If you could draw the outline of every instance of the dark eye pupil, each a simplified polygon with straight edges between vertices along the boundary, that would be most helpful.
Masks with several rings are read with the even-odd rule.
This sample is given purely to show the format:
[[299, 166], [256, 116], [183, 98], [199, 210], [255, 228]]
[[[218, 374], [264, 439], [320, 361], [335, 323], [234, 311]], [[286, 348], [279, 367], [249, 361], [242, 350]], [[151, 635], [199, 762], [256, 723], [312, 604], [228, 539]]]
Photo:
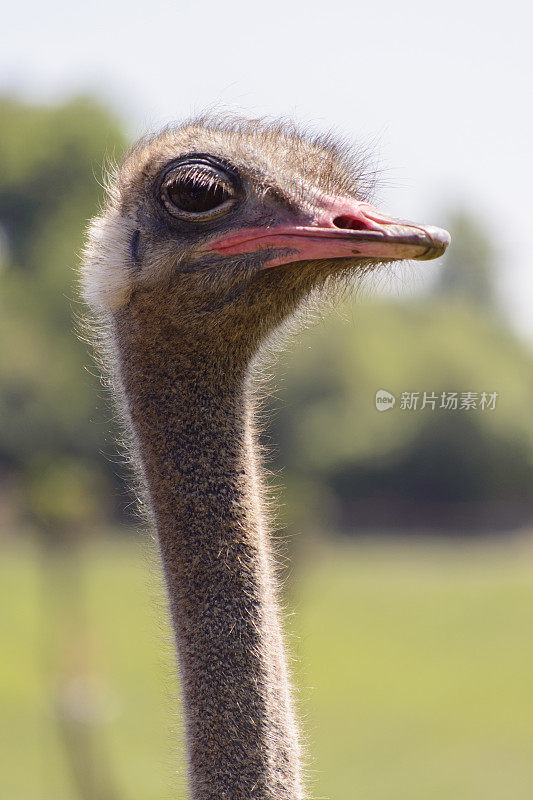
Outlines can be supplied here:
[[191, 213], [200, 213], [209, 211], [214, 209], [232, 197], [226, 188], [219, 183], [205, 184], [191, 178], [181, 178], [168, 185], [167, 190], [167, 195], [171, 203], [180, 210]]

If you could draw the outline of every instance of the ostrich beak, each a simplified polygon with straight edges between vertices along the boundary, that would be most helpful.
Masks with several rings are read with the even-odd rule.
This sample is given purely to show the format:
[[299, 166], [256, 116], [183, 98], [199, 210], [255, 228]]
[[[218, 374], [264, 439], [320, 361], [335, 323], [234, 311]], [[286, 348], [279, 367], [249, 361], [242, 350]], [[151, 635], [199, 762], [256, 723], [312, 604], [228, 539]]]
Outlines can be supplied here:
[[230, 255], [268, 250], [272, 252], [272, 257], [265, 260], [264, 267], [272, 267], [303, 260], [325, 260], [341, 258], [357, 258], [384, 261], [411, 259], [418, 260], [431, 260], [442, 255], [451, 241], [447, 231], [433, 226], [425, 226], [389, 217], [370, 204], [349, 198], [323, 197], [315, 217], [309, 225], [287, 224], [255, 228], [245, 228], [216, 239], [207, 245], [209, 251], [222, 255]]

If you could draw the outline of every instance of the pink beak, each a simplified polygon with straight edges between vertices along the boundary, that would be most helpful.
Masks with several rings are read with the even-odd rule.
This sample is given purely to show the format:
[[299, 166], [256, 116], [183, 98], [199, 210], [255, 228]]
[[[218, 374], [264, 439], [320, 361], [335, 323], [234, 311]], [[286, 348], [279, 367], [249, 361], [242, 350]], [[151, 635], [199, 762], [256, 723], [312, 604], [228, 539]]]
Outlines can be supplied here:
[[450, 242], [450, 236], [445, 230], [431, 226], [423, 226], [389, 217], [368, 203], [357, 201], [351, 198], [324, 197], [315, 219], [310, 225], [304, 226], [293, 224], [243, 229], [209, 243], [206, 249], [221, 255], [231, 255], [258, 251], [266, 249], [276, 251], [263, 265], [273, 267], [296, 261], [347, 258], [373, 259], [379, 261], [412, 259], [419, 260], [430, 260], [442, 255]]

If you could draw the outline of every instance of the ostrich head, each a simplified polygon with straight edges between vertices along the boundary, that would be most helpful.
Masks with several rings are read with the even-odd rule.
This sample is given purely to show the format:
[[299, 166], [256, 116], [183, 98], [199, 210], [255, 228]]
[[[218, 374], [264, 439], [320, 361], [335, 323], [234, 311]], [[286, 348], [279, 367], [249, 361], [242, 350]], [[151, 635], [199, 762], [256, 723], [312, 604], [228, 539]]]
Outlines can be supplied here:
[[360, 156], [326, 138], [307, 138], [285, 125], [266, 125], [257, 121], [200, 119], [140, 141], [127, 155], [115, 176], [106, 211], [94, 221], [90, 230], [84, 284], [86, 298], [99, 312], [118, 314], [127, 306], [179, 328], [196, 342], [207, 336], [211, 349], [217, 340], [252, 347], [291, 314], [303, 298], [332, 279], [364, 273], [378, 264], [405, 259], [432, 259], [443, 253], [450, 239], [445, 230], [394, 220], [369, 204], [369, 175]]

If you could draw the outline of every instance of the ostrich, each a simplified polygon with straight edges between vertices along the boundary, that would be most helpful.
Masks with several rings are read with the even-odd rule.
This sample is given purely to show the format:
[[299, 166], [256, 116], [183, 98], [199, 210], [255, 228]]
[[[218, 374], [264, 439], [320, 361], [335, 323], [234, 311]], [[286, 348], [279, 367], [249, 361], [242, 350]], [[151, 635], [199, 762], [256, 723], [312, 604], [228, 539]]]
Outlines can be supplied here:
[[355, 154], [328, 138], [308, 137], [283, 124], [204, 117], [140, 140], [110, 179], [106, 209], [90, 223], [82, 273], [83, 295], [101, 324], [104, 350], [148, 513], [157, 535], [175, 636], [183, 693], [189, 778], [193, 800], [299, 800], [304, 797], [300, 747], [282, 632], [254, 421], [254, 372], [262, 353], [276, 341], [278, 332], [312, 296], [358, 278], [378, 265], [404, 259], [432, 259], [443, 253], [450, 239], [445, 231], [392, 219], [369, 204], [367, 174]]

